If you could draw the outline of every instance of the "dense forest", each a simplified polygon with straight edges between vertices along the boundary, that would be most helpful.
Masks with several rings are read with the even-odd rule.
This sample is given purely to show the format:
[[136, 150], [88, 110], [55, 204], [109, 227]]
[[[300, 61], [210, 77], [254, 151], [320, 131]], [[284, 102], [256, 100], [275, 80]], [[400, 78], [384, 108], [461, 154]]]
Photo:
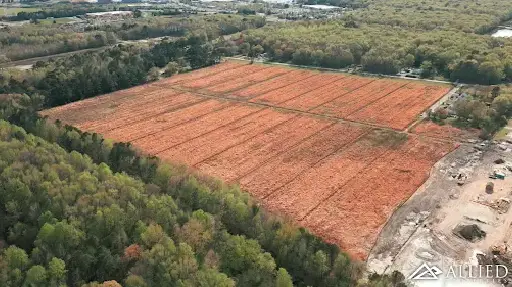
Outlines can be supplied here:
[[11, 16], [4, 16], [0, 17], [0, 19], [4, 20], [13, 21], [18, 21], [40, 19], [45, 19], [49, 17], [56, 18], [69, 17], [86, 14], [84, 13], [103, 12], [113, 10], [115, 7], [111, 5], [110, 6], [104, 5], [101, 6], [88, 4], [67, 4], [60, 4], [51, 6], [48, 8], [42, 9], [38, 11], [30, 12], [23, 11], [19, 12], [15, 15]]
[[0, 30], [0, 63], [4, 62], [42, 56], [91, 48], [101, 47], [114, 44], [122, 40], [135, 40], [156, 37], [170, 36], [179, 37], [191, 33], [201, 33], [212, 39], [222, 35], [232, 34], [243, 30], [265, 26], [264, 18], [253, 16], [242, 17], [235, 15], [215, 15], [202, 17], [185, 17], [173, 18], [165, 17], [135, 18], [113, 23], [89, 26], [83, 31], [70, 27], [65, 28], [61, 25], [47, 26], [32, 24], [19, 27], [7, 27]]
[[[0, 258], [0, 281], [7, 286], [96, 286], [93, 282], [121, 282], [125, 286], [235, 286], [235, 281], [240, 286], [292, 286], [291, 278], [284, 268], [277, 269], [275, 261], [270, 254], [263, 251], [259, 243], [242, 235], [230, 235], [215, 216], [200, 209], [190, 212], [180, 209], [172, 197], [161, 191], [160, 187], [136, 180], [123, 173], [113, 173], [109, 166], [104, 163], [97, 165], [88, 157], [76, 152], [68, 153], [56, 145], [27, 134], [21, 129], [1, 121], [0, 126], [0, 215], [0, 238], [5, 238], [9, 246], [4, 249]], [[166, 170], [155, 170], [154, 177], [161, 181], [168, 180]], [[190, 183], [190, 188], [199, 188]]]
[[[33, 20], [51, 18], [58, 18], [80, 16], [89, 13], [112, 11], [135, 11], [144, 8], [144, 5], [136, 6], [124, 6], [117, 4], [104, 4], [79, 3], [59, 2], [55, 4], [44, 6], [45, 5], [37, 6], [36, 11], [21, 11], [15, 14], [17, 15], [4, 16], [0, 16], [0, 20], [14, 21]], [[161, 9], [164, 11], [168, 9]]]
[[440, 76], [453, 81], [486, 84], [498, 84], [504, 79], [512, 79], [512, 40], [481, 35], [490, 31], [501, 22], [512, 18], [512, 3], [508, 1], [481, 1], [477, 2], [463, 1], [412, 1], [396, 0], [392, 1], [369, 1], [367, 7], [355, 10], [339, 20], [317, 21], [307, 21], [274, 25], [243, 32], [239, 43], [262, 47], [270, 60], [299, 64], [338, 68], [354, 65], [361, 65], [368, 72], [382, 74], [396, 74], [402, 67], [418, 67], [425, 71], [424, 77]]
[[212, 44], [205, 35], [184, 37], [170, 41], [163, 41], [152, 47], [137, 45], [126, 45], [122, 44], [102, 51], [88, 52], [44, 62], [37, 62], [32, 69], [28, 70], [9, 69], [0, 71], [0, 93], [17, 93], [40, 94], [46, 97], [45, 107], [52, 107], [94, 96], [134, 86], [156, 79], [160, 76], [160, 69], [165, 70], [165, 75], [169, 76], [177, 72], [211, 65], [219, 61], [221, 55], [236, 52], [230, 50], [230, 46], [236, 49], [235, 44], [226, 42], [222, 38]]

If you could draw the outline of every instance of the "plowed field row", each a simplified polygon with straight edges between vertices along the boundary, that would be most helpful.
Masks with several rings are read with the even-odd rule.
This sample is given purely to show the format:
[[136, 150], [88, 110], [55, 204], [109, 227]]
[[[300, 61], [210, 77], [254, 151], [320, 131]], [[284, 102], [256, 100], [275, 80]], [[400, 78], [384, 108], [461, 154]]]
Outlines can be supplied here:
[[384, 80], [376, 80], [350, 93], [345, 94], [324, 104], [312, 111], [341, 118], [344, 118], [366, 106], [384, 97], [406, 85], [408, 82]]
[[274, 129], [261, 134], [243, 143], [230, 148], [197, 164], [196, 167], [208, 174], [222, 178], [229, 182], [231, 182], [248, 174], [275, 157], [280, 155], [295, 147], [303, 141], [315, 135], [333, 124], [331, 121], [322, 121], [309, 117], [303, 116], [299, 116], [290, 121]]
[[162, 131], [200, 118], [210, 113], [223, 109], [231, 104], [228, 102], [222, 102], [214, 100], [208, 100], [204, 102], [200, 102], [185, 108], [162, 114], [134, 124], [123, 125], [104, 134], [105, 136], [117, 139], [124, 142], [130, 142]]
[[314, 75], [311, 71], [301, 70], [292, 70], [292, 71], [279, 77], [273, 78], [267, 81], [259, 83], [237, 91], [232, 92], [230, 96], [238, 98], [248, 99], [285, 86], [301, 81]]
[[[148, 84], [146, 85], [138, 86], [130, 89], [117, 91], [113, 93], [91, 98], [46, 110], [42, 114], [51, 117], [57, 115], [62, 118], [69, 118], [69, 124], [74, 124], [89, 119], [92, 114], [96, 115], [98, 117], [102, 117], [111, 113], [120, 108], [124, 108], [133, 104], [141, 102], [145, 98], [155, 94], [154, 92], [161, 93], [161, 88], [157, 86]], [[136, 97], [137, 101], [133, 101]]]
[[[190, 165], [203, 172], [240, 185], [270, 209], [288, 216], [330, 242], [336, 243], [353, 256], [364, 260], [375, 241], [379, 232], [395, 208], [412, 194], [427, 178], [432, 165], [456, 146], [450, 142], [442, 142], [405, 133], [399, 134], [389, 129], [403, 129], [446, 91], [447, 87], [393, 80], [360, 77], [237, 62], [226, 62], [218, 65], [184, 74], [147, 85], [60, 107], [43, 112], [51, 118], [75, 125], [87, 131], [103, 133], [105, 137], [118, 141], [129, 141], [145, 153], [156, 155], [165, 160]], [[428, 130], [420, 124], [413, 131], [428, 134]]]
[[220, 94], [234, 91], [257, 83], [262, 82], [275, 77], [283, 75], [292, 71], [291, 69], [281, 68], [268, 67], [254, 73], [223, 82], [213, 86], [208, 87], [203, 91], [209, 93], [216, 94]]
[[331, 73], [321, 73], [317, 71], [285, 68], [258, 64], [248, 65], [229, 61], [218, 65], [183, 75], [178, 75], [179, 79], [159, 81], [167, 87], [199, 92], [203, 94], [237, 99], [294, 110], [302, 111], [400, 130], [404, 130], [415, 121], [417, 115], [423, 111], [444, 95], [448, 90], [448, 86], [437, 86], [429, 84], [415, 83], [403, 80], [375, 79]]
[[303, 172], [311, 167], [321, 160], [329, 156], [364, 134], [367, 130], [349, 125], [336, 124], [301, 143], [296, 147], [281, 155], [274, 158], [263, 166], [252, 172], [239, 180], [240, 184], [247, 190], [258, 197], [265, 198], [281, 187], [295, 179]]
[[93, 130], [99, 133], [102, 133], [118, 127], [122, 125], [129, 125], [152, 117], [162, 113], [185, 107], [203, 100], [187, 93], [180, 94], [174, 93], [171, 91], [166, 91], [159, 94], [165, 98], [159, 100], [155, 100], [139, 105], [135, 105], [125, 109], [117, 110], [105, 117], [91, 121], [78, 125], [80, 129], [89, 130]]
[[415, 158], [416, 154], [434, 155], [433, 149], [438, 149], [443, 155], [452, 150], [453, 146], [428, 142], [420, 142], [413, 138], [396, 150], [388, 151], [385, 156], [380, 157], [372, 163], [370, 168], [366, 169], [348, 182], [331, 197], [322, 203], [301, 221], [303, 225], [329, 241], [337, 244], [359, 258], [364, 258], [371, 248], [384, 224], [391, 214], [395, 207], [412, 195], [417, 188], [428, 178], [428, 173], [431, 167], [440, 157], [431, 157], [421, 160]]
[[[366, 171], [372, 169], [371, 164], [388, 150], [385, 146], [376, 146], [372, 144], [370, 135], [366, 135], [351, 145], [345, 148], [340, 150], [311, 168], [302, 176], [291, 183], [284, 186], [266, 200], [269, 206], [274, 209], [279, 208], [285, 209], [295, 218], [302, 219], [320, 204], [342, 188], [348, 181]], [[321, 186], [317, 186], [318, 181], [326, 182]]]
[[[241, 143], [255, 136], [264, 132], [273, 127], [289, 120], [297, 115], [281, 113], [269, 109], [260, 112], [252, 114], [235, 122], [193, 140], [189, 141], [174, 148], [158, 154], [158, 156], [164, 159], [170, 159], [182, 163], [193, 165], [206, 159], [231, 147]], [[221, 142], [218, 141], [219, 138], [226, 138]]]
[[[345, 77], [331, 84], [312, 91], [290, 100], [280, 104], [281, 107], [304, 111], [311, 111], [320, 106], [342, 96], [361, 88], [373, 81], [373, 79], [367, 78], [349, 77]], [[322, 114], [322, 111], [317, 113]]]
[[245, 63], [234, 61], [228, 61], [219, 64], [202, 69], [196, 70], [194, 72], [183, 74], [177, 75], [157, 82], [156, 84], [162, 87], [168, 87], [175, 84], [183, 82], [192, 81], [218, 73], [227, 70], [234, 69], [238, 67], [248, 65]]
[[389, 127], [402, 130], [412, 123], [417, 115], [431, 105], [438, 99], [448, 92], [448, 88], [441, 87], [439, 88], [425, 85], [409, 84], [402, 88], [379, 100], [348, 116], [347, 119], [361, 122], [378, 124]]
[[211, 85], [214, 85], [224, 81], [246, 75], [250, 75], [261, 70], [265, 69], [267, 67], [260, 65], [250, 65], [237, 67], [231, 69], [223, 70], [219, 72], [212, 75], [189, 81], [183, 83], [181, 86], [186, 88], [199, 89], [205, 88]]
[[262, 111], [262, 108], [241, 105], [235, 104], [231, 104], [229, 107], [210, 114], [195, 121], [174, 127], [152, 135], [133, 141], [135, 145], [140, 147], [149, 154], [157, 154], [184, 142], [193, 139], [231, 123], [251, 114]]
[[319, 74], [298, 82], [289, 85], [269, 92], [251, 99], [250, 102], [256, 102], [268, 104], [273, 104], [278, 105], [283, 102], [290, 100], [296, 97], [329, 84], [341, 78], [340, 76], [331, 74]]

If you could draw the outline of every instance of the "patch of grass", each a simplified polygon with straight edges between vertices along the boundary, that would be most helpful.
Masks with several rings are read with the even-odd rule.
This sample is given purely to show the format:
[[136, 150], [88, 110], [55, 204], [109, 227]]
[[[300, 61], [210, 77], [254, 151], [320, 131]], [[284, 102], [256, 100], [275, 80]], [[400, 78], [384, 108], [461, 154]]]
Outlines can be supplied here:
[[39, 20], [39, 24], [43, 25], [47, 25], [60, 24], [71, 22], [73, 21], [73, 19], [67, 18], [55, 18], [53, 19], [43, 19]]
[[377, 130], [379, 131], [375, 131], [371, 137], [371, 140], [374, 145], [383, 146], [390, 148], [395, 149], [399, 147], [404, 143], [406, 142], [408, 138], [407, 134], [393, 131]]
[[34, 12], [42, 10], [40, 8], [32, 7], [0, 7], [0, 16], [11, 16], [15, 15], [20, 12]]
[[509, 131], [505, 128], [502, 128], [501, 130], [497, 132], [494, 136], [494, 140], [502, 140], [507, 136], [508, 132]]

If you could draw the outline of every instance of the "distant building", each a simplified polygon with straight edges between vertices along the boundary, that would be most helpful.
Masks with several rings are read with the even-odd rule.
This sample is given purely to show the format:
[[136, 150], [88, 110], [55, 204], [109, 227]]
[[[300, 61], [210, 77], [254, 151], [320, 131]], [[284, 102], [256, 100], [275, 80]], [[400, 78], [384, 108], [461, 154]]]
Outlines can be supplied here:
[[85, 18], [90, 19], [119, 19], [123, 18], [130, 17], [133, 15], [133, 11], [107, 11], [109, 12], [105, 12], [87, 13], [85, 14]]
[[302, 7], [309, 8], [309, 9], [322, 10], [342, 10], [342, 8], [337, 6], [326, 5], [322, 5], [318, 4], [319, 5], [302, 5]]

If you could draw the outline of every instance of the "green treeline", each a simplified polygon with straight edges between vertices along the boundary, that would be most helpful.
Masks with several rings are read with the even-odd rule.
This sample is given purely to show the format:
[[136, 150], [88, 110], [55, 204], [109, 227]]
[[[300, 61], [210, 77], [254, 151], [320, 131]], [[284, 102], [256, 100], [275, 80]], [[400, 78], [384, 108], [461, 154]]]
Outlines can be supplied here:
[[73, 28], [60, 25], [47, 26], [39, 24], [24, 25], [20, 27], [9, 27], [0, 29], [0, 63], [29, 58], [56, 54], [84, 49], [101, 47], [117, 43], [121, 40], [135, 40], [158, 37], [171, 36], [178, 37], [193, 34], [201, 33], [212, 39], [222, 35], [235, 33], [247, 29], [263, 27], [265, 23], [264, 18], [254, 16], [250, 17], [242, 17], [234, 15], [215, 15], [200, 17], [181, 17], [177, 18], [159, 17], [128, 19], [123, 21], [94, 26], [87, 26], [84, 31], [77, 31]]
[[104, 12], [113, 10], [113, 7], [106, 6], [92, 5], [87, 5], [81, 4], [77, 5], [73, 4], [60, 4], [55, 6], [48, 9], [43, 9], [39, 11], [31, 12], [22, 11], [13, 16], [6, 16], [0, 17], [0, 19], [11, 21], [18, 21], [38, 19], [45, 19], [50, 17], [54, 18], [71, 17], [81, 15], [88, 13], [100, 12]]
[[195, 69], [213, 64], [219, 61], [222, 52], [219, 47], [207, 41], [205, 36], [191, 36], [171, 41], [164, 41], [150, 48], [130, 45], [121, 45], [98, 52], [92, 52], [77, 54], [69, 57], [36, 63], [33, 69], [25, 71], [14, 69], [0, 72], [0, 93], [26, 93], [31, 94], [38, 93], [45, 96], [45, 107], [52, 107], [79, 100], [142, 84], [148, 80], [148, 73], [156, 67], [163, 68], [170, 62], [175, 63], [182, 71], [188, 67]]
[[397, 272], [385, 276], [374, 274], [367, 280], [362, 280], [362, 266], [353, 262], [335, 246], [324, 242], [301, 228], [268, 213], [236, 186], [228, 186], [217, 180], [189, 172], [186, 167], [160, 163], [157, 158], [141, 156], [128, 144], [110, 142], [95, 134], [84, 133], [72, 127], [46, 121], [34, 112], [42, 101], [39, 97], [13, 95], [0, 98], [0, 118], [24, 126], [31, 135], [21, 128], [0, 120], [0, 280], [6, 287], [27, 286], [49, 287], [60, 286], [107, 287], [193, 286], [215, 287], [232, 286], [290, 287], [295, 286], [350, 286], [369, 287], [386, 286], [405, 287], [404, 276]]
[[342, 7], [353, 8], [355, 9], [360, 8], [367, 7], [368, 5], [367, 1], [361, 0], [300, 0], [296, 3], [311, 5], [329, 5]]
[[340, 20], [312, 21], [279, 24], [243, 32], [243, 42], [255, 47], [261, 46], [271, 60], [296, 64], [338, 68], [360, 65], [368, 72], [382, 74], [395, 74], [405, 67], [415, 67], [422, 68], [424, 77], [442, 77], [455, 81], [484, 84], [498, 84], [504, 79], [512, 80], [512, 40], [481, 35], [491, 30], [501, 22], [512, 18], [512, 3], [508, 1], [482, 1], [478, 3], [467, 1], [412, 1], [395, 0], [393, 1], [368, 1], [368, 7], [353, 11]]
[[[22, 248], [30, 259], [22, 268], [25, 272], [38, 265], [47, 268], [54, 257], [65, 261], [69, 283], [106, 280], [110, 278], [123, 281], [130, 270], [145, 280], [165, 280], [193, 280], [198, 272], [209, 272], [227, 282], [225, 286], [232, 286], [216, 269], [239, 282], [238, 286], [289, 286], [286, 272], [275, 267], [287, 268], [297, 286], [353, 286], [357, 269], [337, 247], [323, 242], [303, 229], [297, 229], [292, 224], [274, 217], [260, 208], [249, 196], [233, 186], [227, 186], [218, 181], [192, 174], [185, 168], [162, 164], [156, 158], [139, 156], [128, 144], [107, 142], [97, 134], [83, 133], [71, 127], [49, 123], [37, 117], [33, 110], [41, 103], [34, 98], [23, 96], [4, 99], [1, 111], [2, 118], [19, 124], [32, 133], [58, 145], [72, 153], [68, 154], [53, 145], [28, 135], [20, 129], [2, 124], [0, 140], [8, 142], [0, 150], [0, 173], [7, 175], [0, 199], [0, 210], [2, 221], [0, 238], [5, 238], [8, 244]], [[186, 274], [154, 275], [163, 271], [158, 260], [168, 260], [167, 266], [174, 266], [172, 261], [182, 242], [186, 259], [192, 266], [182, 266]], [[143, 260], [146, 255], [158, 258], [146, 258], [156, 269], [150, 266], [137, 267], [137, 262], [126, 262], [126, 247], [137, 245]], [[172, 285], [155, 283], [149, 286], [218, 286], [214, 285]], [[149, 230], [156, 233], [148, 243], [144, 234]], [[52, 234], [57, 227], [67, 229], [63, 235]], [[140, 179], [134, 180], [115, 172], [123, 172]], [[50, 244], [41, 239], [42, 234], [49, 237]], [[156, 242], [163, 244], [154, 250]], [[273, 255], [264, 253], [261, 248]]]
[[[31, 12], [23, 11], [19, 12], [15, 15], [11, 16], [0, 16], [0, 19], [10, 21], [17, 21], [53, 18], [58, 18], [79, 16], [89, 13], [113, 11], [135, 11], [139, 9], [143, 9], [144, 5], [136, 6], [124, 6], [113, 4], [68, 3], [64, 2], [60, 2], [49, 6], [50, 7], [41, 6], [41, 10]], [[166, 9], [164, 7], [159, 15], [173, 15], [180, 14], [179, 11]]]
[[488, 139], [499, 130], [508, 124], [508, 120], [512, 115], [512, 94], [510, 88], [505, 86], [481, 87], [478, 86], [469, 88], [463, 87], [461, 93], [464, 97], [456, 101], [452, 108], [441, 107], [430, 113], [430, 119], [434, 122], [440, 124], [450, 124], [460, 128], [474, 128], [480, 130], [480, 137]]
[[[0, 282], [5, 286], [99, 286], [92, 282], [116, 281], [128, 287], [143, 286], [235, 286], [235, 282], [240, 286], [292, 286], [291, 278], [284, 268], [278, 269], [272, 256], [262, 250], [258, 242], [242, 236], [227, 233], [218, 216], [199, 209], [192, 212], [180, 209], [172, 197], [153, 184], [146, 184], [123, 173], [113, 173], [106, 163], [96, 164], [88, 157], [76, 152], [68, 153], [58, 146], [26, 133], [22, 129], [0, 121], [0, 236], [9, 246], [3, 249], [0, 259]], [[170, 179], [166, 169], [156, 169], [154, 175], [158, 180], [165, 181]]]

